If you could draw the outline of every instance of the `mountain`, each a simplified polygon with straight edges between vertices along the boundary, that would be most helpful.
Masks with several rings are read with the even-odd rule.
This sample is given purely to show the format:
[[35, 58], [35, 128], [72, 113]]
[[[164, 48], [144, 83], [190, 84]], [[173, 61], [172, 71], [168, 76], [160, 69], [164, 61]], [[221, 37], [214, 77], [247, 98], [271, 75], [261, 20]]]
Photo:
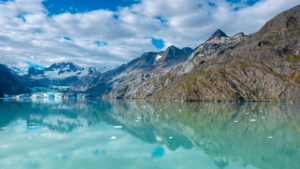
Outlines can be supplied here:
[[67, 63], [63, 62], [61, 63], [57, 63], [53, 64], [49, 67], [42, 69], [36, 69], [33, 67], [29, 68], [27, 73], [21, 73], [22, 77], [25, 77], [38, 80], [40, 83], [46, 86], [54, 85], [59, 86], [69, 86], [70, 84], [78, 82], [81, 78], [87, 75], [91, 74], [95, 72], [104, 72], [109, 70], [113, 68], [108, 66], [106, 67], [88, 67], [84, 68], [69, 62]]
[[7, 67], [6, 65], [0, 64], [0, 92], [1, 92], [5, 94], [19, 94], [29, 92], [29, 91], [17, 78]]
[[[161, 99], [203, 100], [226, 101], [300, 101], [300, 10], [300, 5], [293, 8], [278, 15], [264, 25], [258, 32], [245, 37], [241, 34], [237, 34], [235, 39], [231, 40], [225, 37], [217, 38], [206, 42], [195, 51], [187, 62], [183, 64], [183, 68], [184, 73], [174, 70], [168, 73], [172, 78], [172, 82], [164, 83], [167, 81], [157, 79], [158, 82], [165, 85], [154, 91], [150, 98]], [[147, 87], [142, 84], [139, 88], [143, 89]], [[241, 43], [236, 43], [239, 38]], [[194, 64], [193, 67], [189, 62]], [[168, 79], [168, 76], [163, 77]], [[190, 65], [190, 67], [185, 66]]]
[[149, 52], [134, 60], [115, 69], [102, 74], [92, 74], [82, 79], [74, 88], [76, 90], [83, 90], [101, 96], [109, 98], [139, 98], [162, 99], [197, 100], [222, 101], [300, 101], [300, 5], [293, 8], [278, 15], [268, 22], [256, 33], [249, 35], [238, 33], [229, 38], [223, 31], [218, 30], [203, 44], [193, 51], [190, 48], [187, 53], [173, 46], [164, 51], [159, 53]]
[[170, 68], [186, 61], [190, 54], [194, 51], [190, 48], [186, 48], [180, 49], [174, 46], [170, 46], [164, 51], [158, 52], [149, 52], [145, 53], [139, 57], [126, 64], [124, 64], [117, 68], [106, 72], [101, 74], [97, 73], [97, 72], [82, 78], [80, 82], [73, 86], [72, 90], [79, 91], [87, 91], [87, 92], [102, 96], [111, 93], [115, 93], [116, 97], [123, 97], [124, 91], [130, 93], [134, 91], [136, 86], [143, 81], [146, 81], [153, 78], [164, 75], [168, 72]]
[[218, 29], [219, 30], [215, 31], [207, 41], [209, 41], [215, 38], [228, 37], [222, 30]]

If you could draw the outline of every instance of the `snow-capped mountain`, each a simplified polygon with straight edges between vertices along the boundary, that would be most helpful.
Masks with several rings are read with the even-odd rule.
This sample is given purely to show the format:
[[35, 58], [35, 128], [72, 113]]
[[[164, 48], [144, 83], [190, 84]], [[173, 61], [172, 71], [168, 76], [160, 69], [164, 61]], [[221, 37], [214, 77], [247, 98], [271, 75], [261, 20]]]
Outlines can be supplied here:
[[53, 64], [49, 67], [42, 69], [37, 69], [33, 67], [29, 68], [27, 72], [21, 72], [18, 68], [14, 67], [7, 66], [12, 73], [20, 76], [25, 77], [32, 79], [38, 80], [41, 83], [46, 86], [53, 85], [63, 86], [67, 86], [73, 83], [75, 83], [85, 76], [91, 74], [95, 72], [99, 72], [101, 73], [105, 72], [114, 68], [114, 67], [110, 66], [98, 67], [82, 67], [77, 65], [70, 62], [67, 63], [63, 62], [61, 63], [57, 63]]
[[67, 63], [63, 62], [61, 63], [56, 63], [47, 68], [41, 69], [36, 69], [33, 67], [28, 69], [28, 72], [24, 73], [18, 73], [17, 71], [18, 74], [36, 79], [43, 79], [56, 80], [60, 80], [72, 77], [76, 77], [80, 79], [85, 76], [95, 72], [100, 72], [102, 73], [109, 70], [113, 68], [114, 67], [109, 66], [101, 67], [81, 67], [70, 62]]

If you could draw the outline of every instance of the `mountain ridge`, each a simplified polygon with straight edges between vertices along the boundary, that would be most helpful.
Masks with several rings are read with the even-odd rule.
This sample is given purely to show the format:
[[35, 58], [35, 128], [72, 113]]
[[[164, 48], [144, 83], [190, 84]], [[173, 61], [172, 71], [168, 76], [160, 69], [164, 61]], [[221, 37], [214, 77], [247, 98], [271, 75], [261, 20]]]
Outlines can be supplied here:
[[[78, 83], [72, 87], [72, 90], [79, 91], [84, 91], [99, 95], [103, 95], [107, 94], [113, 90], [117, 88], [121, 88], [128, 82], [133, 82], [131, 83], [136, 84], [141, 81], [152, 78], [149, 74], [144, 75], [144, 73], [153, 71], [157, 71], [162, 74], [171, 67], [183, 62], [186, 61], [193, 50], [187, 47], [180, 49], [174, 46], [169, 46], [165, 51], [157, 52], [147, 52], [143, 54], [139, 57], [131, 61], [126, 64], [124, 64], [117, 68], [101, 74], [94, 73], [85, 77]], [[134, 85], [131, 88], [130, 90], [134, 88]]]
[[[136, 76], [134, 80], [123, 81], [120, 85], [110, 85], [110, 92], [102, 93], [103, 82], [99, 83], [98, 87], [93, 86], [89, 91], [106, 98], [129, 98], [138, 99], [142, 98], [157, 99], [188, 100], [225, 101], [300, 101], [300, 21], [300, 6], [296, 6], [290, 10], [280, 13], [268, 22], [256, 33], [249, 35], [238, 33], [231, 37], [221, 36], [207, 41], [199, 47], [190, 55], [186, 61], [167, 69], [163, 69], [152, 71], [145, 71], [140, 76]], [[109, 77], [112, 79], [117, 78]]]
[[[296, 101], [300, 101], [300, 61], [300, 23], [300, 5], [289, 10], [282, 12], [268, 22], [257, 32], [249, 36], [241, 43], [234, 46], [230, 46], [225, 50], [217, 48], [217, 53], [210, 55], [208, 59], [204, 60], [203, 56], [198, 55], [193, 58], [194, 61], [206, 61], [196, 66], [186, 74], [177, 76], [172, 82], [154, 93], [150, 98], [161, 99], [199, 100], [220, 101]], [[219, 41], [226, 39], [223, 36]]]

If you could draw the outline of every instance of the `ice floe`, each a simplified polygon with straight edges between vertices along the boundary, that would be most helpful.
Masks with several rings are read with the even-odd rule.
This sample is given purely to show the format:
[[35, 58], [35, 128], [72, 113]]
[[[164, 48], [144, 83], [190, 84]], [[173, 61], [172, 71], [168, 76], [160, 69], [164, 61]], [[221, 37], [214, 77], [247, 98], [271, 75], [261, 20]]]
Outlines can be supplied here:
[[162, 141], [162, 138], [160, 137], [156, 137], [157, 142], [158, 141]]
[[123, 126], [115, 126], [114, 128], [118, 129], [123, 128]]

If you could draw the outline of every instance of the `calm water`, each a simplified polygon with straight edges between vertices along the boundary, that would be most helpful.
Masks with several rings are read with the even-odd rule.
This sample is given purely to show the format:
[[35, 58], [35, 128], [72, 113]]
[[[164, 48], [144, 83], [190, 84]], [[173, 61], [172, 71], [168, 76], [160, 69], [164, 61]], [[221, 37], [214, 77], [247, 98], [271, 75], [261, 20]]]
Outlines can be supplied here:
[[192, 168], [215, 169], [300, 169], [300, 105], [294, 104], [248, 103], [210, 103], [188, 102], [151, 101], [139, 100], [102, 100], [98, 99], [90, 100], [49, 100], [0, 100], [0, 169], [92, 169], [96, 168], [107, 169], [188, 169]]

